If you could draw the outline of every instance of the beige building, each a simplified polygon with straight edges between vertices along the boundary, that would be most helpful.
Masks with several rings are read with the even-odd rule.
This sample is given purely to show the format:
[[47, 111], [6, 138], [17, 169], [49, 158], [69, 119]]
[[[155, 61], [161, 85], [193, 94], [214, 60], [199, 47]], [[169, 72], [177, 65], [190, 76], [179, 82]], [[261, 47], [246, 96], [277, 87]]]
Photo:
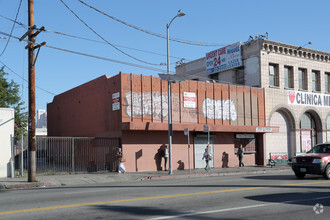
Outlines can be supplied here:
[[[269, 160], [269, 153], [287, 153], [289, 158], [295, 154], [301, 152], [307, 152], [314, 144], [330, 141], [330, 119], [329, 115], [330, 111], [330, 53], [277, 42], [262, 38], [256, 38], [243, 43], [238, 43], [240, 56], [230, 54], [234, 49], [223, 48], [209, 53], [204, 57], [199, 59], [176, 67], [176, 73], [190, 79], [209, 81], [215, 80], [231, 84], [239, 84], [256, 87], [264, 88], [265, 92], [265, 104], [266, 126], [280, 126], [280, 133], [265, 133], [265, 158]], [[238, 66], [231, 66], [234, 61], [238, 62]], [[234, 56], [235, 60], [231, 60]]]

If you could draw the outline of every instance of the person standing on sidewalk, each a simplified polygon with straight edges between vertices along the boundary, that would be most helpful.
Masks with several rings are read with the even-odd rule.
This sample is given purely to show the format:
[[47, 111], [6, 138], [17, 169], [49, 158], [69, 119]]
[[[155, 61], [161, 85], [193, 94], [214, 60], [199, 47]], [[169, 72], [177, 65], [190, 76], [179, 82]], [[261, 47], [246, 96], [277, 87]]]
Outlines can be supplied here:
[[237, 152], [237, 156], [239, 160], [239, 167], [243, 167], [242, 166], [244, 167], [243, 159], [244, 151], [244, 150], [240, 145]]
[[202, 160], [205, 159], [206, 165], [205, 170], [209, 170], [210, 169], [209, 164], [210, 156], [208, 152], [208, 148], [209, 147], [205, 148], [205, 152], [204, 152]]
[[164, 162], [165, 172], [167, 169], [167, 163], [169, 155], [169, 150], [167, 145], [165, 145], [164, 152]]
[[124, 156], [121, 148], [118, 148], [116, 156], [118, 159], [118, 173], [125, 173], [126, 171], [126, 167], [125, 169], [124, 163], [126, 160]]

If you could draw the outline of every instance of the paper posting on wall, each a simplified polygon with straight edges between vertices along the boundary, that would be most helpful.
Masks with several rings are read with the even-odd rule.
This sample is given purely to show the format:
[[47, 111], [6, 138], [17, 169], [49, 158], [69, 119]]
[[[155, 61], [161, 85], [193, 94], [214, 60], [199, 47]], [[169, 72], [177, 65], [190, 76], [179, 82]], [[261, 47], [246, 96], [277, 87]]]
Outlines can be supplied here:
[[188, 92], [184, 92], [183, 95], [184, 108], [196, 108], [196, 94], [194, 93]]
[[113, 93], [112, 96], [112, 109], [113, 111], [120, 110], [120, 92], [116, 92], [118, 93]]

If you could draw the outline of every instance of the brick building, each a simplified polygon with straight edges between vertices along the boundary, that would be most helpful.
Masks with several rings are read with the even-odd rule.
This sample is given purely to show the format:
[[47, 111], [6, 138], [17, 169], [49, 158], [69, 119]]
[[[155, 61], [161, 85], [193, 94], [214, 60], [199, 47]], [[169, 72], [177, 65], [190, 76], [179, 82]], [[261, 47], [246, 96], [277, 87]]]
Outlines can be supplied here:
[[[278, 152], [286, 152], [289, 158], [299, 152], [306, 152], [313, 146], [318, 143], [329, 141], [330, 135], [330, 94], [330, 53], [282, 43], [269, 40], [262, 37], [247, 42], [232, 45], [228, 48], [235, 46], [240, 50], [240, 56], [236, 57], [240, 65], [225, 69], [222, 62], [220, 65], [207, 58], [213, 58], [211, 51], [207, 56], [191, 62], [177, 66], [176, 71], [178, 75], [184, 75], [197, 80], [213, 79], [232, 84], [251, 86], [265, 89], [265, 110], [266, 126], [279, 126], [279, 133], [266, 134], [265, 143], [265, 158], [269, 159], [269, 153]], [[230, 62], [230, 57], [221, 58], [221, 61]], [[218, 54], [223, 53], [224, 48], [217, 50]], [[211, 65], [211, 69], [207, 64]]]
[[[119, 138], [126, 160], [127, 171], [137, 171], [160, 170], [164, 169], [161, 154], [163, 144], [168, 144], [168, 103], [167, 94], [168, 82], [156, 77], [121, 73], [115, 76], [111, 77], [105, 75], [70, 90], [54, 97], [53, 102], [47, 105], [48, 119], [48, 136], [104, 137], [114, 137]], [[173, 169], [188, 169], [189, 156], [191, 163], [191, 168], [204, 168], [205, 164], [201, 159], [208, 142], [208, 134], [203, 132], [206, 124], [210, 127], [210, 151], [214, 158], [211, 163], [211, 167], [228, 167], [237, 166], [238, 162], [235, 152], [239, 145], [243, 145], [246, 150], [245, 165], [265, 164], [264, 138], [266, 133], [278, 132], [278, 127], [265, 126], [265, 104], [264, 89], [246, 86], [215, 83], [188, 80], [183, 82], [172, 83], [171, 90], [172, 98], [173, 148]], [[188, 151], [188, 141], [183, 132], [188, 127], [191, 147]]]

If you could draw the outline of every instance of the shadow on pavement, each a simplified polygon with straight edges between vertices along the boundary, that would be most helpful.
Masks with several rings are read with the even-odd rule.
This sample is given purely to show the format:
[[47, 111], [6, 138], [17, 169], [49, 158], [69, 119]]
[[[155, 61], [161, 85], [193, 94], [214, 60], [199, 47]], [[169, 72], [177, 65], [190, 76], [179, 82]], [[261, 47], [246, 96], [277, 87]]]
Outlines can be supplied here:
[[[294, 180], [301, 181], [302, 179], [298, 179], [294, 174], [290, 175], [261, 175], [253, 176], [243, 177], [246, 179], [250, 179], [267, 180]], [[306, 175], [304, 179], [309, 180], [325, 180], [325, 178], [321, 176], [311, 175]]]
[[304, 193], [285, 193], [271, 194], [267, 194], [255, 196], [249, 196], [244, 198], [248, 199], [253, 200], [261, 202], [275, 203], [290, 204], [303, 205], [307, 205], [312, 207], [317, 203], [321, 204], [324, 206], [330, 206], [330, 192], [308, 192]]

